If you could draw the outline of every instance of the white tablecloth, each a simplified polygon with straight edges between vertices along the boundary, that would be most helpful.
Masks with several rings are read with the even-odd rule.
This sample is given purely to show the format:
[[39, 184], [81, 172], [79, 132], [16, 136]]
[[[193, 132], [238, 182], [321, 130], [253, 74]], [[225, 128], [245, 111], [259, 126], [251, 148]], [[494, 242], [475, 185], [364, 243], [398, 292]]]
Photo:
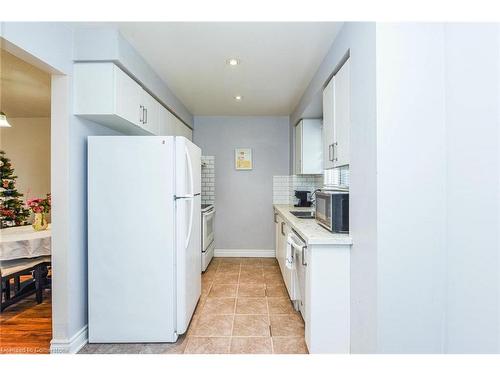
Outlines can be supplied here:
[[10, 260], [22, 258], [30, 258], [49, 255], [51, 254], [51, 228], [49, 223], [48, 229], [43, 231], [35, 231], [31, 225], [19, 227], [8, 228], [0, 230], [0, 261]]

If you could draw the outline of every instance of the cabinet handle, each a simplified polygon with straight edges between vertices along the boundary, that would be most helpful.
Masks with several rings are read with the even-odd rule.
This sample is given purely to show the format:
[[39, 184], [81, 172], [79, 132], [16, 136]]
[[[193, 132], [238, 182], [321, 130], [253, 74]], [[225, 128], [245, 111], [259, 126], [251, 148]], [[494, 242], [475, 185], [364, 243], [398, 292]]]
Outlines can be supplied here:
[[277, 213], [274, 213], [274, 222], [277, 223], [278, 223], [277, 218]]
[[339, 143], [335, 142], [332, 144], [333, 148], [333, 160], [331, 161], [338, 161], [338, 158], [336, 156], [336, 151], [338, 144]]
[[145, 108], [145, 124], [149, 123], [148, 122], [148, 110], [149, 109]]
[[285, 233], [284, 232], [284, 228], [285, 222], [281, 222], [281, 233], [284, 237]]
[[329, 150], [328, 148], [329, 154], [329, 161], [333, 161], [332, 151], [333, 147], [333, 144], [331, 144], [328, 146]]
[[139, 122], [142, 123], [143, 121], [143, 116], [144, 112], [143, 107], [144, 106], [140, 105], [140, 111]]
[[302, 258], [301, 256], [302, 260], [301, 258], [302, 264], [303, 266], [307, 266], [307, 262], [305, 262], [305, 249], [308, 247], [304, 246], [302, 248]]

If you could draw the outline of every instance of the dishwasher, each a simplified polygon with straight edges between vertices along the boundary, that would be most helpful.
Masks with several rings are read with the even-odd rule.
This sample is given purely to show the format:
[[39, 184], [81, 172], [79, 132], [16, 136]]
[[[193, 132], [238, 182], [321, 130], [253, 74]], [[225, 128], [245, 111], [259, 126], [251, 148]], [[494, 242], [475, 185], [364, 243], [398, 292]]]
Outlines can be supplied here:
[[306, 281], [307, 259], [307, 246], [304, 240], [292, 229], [289, 234], [287, 240], [288, 244], [291, 246], [291, 253], [293, 260], [292, 278], [293, 290], [293, 296], [291, 296], [295, 309], [299, 311], [305, 320], [306, 308], [306, 302], [305, 293]]

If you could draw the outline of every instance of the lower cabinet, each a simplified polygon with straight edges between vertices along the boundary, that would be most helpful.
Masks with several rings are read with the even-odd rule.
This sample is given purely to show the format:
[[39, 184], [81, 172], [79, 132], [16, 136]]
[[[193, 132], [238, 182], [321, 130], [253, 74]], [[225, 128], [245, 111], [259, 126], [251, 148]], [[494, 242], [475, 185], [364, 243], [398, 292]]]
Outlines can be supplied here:
[[288, 232], [293, 229], [279, 213], [275, 212], [276, 256], [284, 280], [291, 280], [291, 287], [294, 291], [294, 306], [301, 312], [305, 325], [305, 340], [310, 353], [350, 353], [350, 254], [351, 244], [309, 244], [304, 248], [294, 253], [294, 267], [293, 272], [285, 268], [285, 258]]
[[278, 262], [281, 272], [284, 277], [285, 274], [285, 258], [287, 242], [286, 235], [286, 223], [282, 217], [279, 214], [275, 213], [275, 220], [276, 242], [276, 258]]
[[305, 292], [305, 314], [304, 318], [305, 324], [305, 340], [310, 353], [350, 353], [350, 245], [309, 245], [305, 253], [306, 257], [305, 261], [307, 265], [304, 270], [305, 282], [304, 286]]

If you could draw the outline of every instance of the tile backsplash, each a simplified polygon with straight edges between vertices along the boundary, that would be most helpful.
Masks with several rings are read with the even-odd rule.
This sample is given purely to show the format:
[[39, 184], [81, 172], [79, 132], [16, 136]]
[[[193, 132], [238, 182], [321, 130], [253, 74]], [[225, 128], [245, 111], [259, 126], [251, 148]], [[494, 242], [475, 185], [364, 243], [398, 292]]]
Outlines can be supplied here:
[[313, 192], [315, 190], [323, 186], [323, 175], [293, 175], [289, 176], [273, 176], [273, 204], [295, 204], [297, 201], [294, 194], [295, 190], [305, 190]]
[[338, 186], [340, 185], [349, 187], [349, 165], [341, 167], [330, 169], [324, 171], [324, 186]]
[[327, 186], [338, 186], [340, 185], [349, 187], [349, 166], [348, 166], [326, 170], [324, 175], [301, 175], [279, 176], [273, 176], [273, 204], [295, 204], [297, 201], [294, 194], [295, 190], [304, 190], [313, 192], [315, 190]]
[[201, 159], [202, 164], [201, 173], [201, 204], [215, 204], [215, 156], [202, 156]]

